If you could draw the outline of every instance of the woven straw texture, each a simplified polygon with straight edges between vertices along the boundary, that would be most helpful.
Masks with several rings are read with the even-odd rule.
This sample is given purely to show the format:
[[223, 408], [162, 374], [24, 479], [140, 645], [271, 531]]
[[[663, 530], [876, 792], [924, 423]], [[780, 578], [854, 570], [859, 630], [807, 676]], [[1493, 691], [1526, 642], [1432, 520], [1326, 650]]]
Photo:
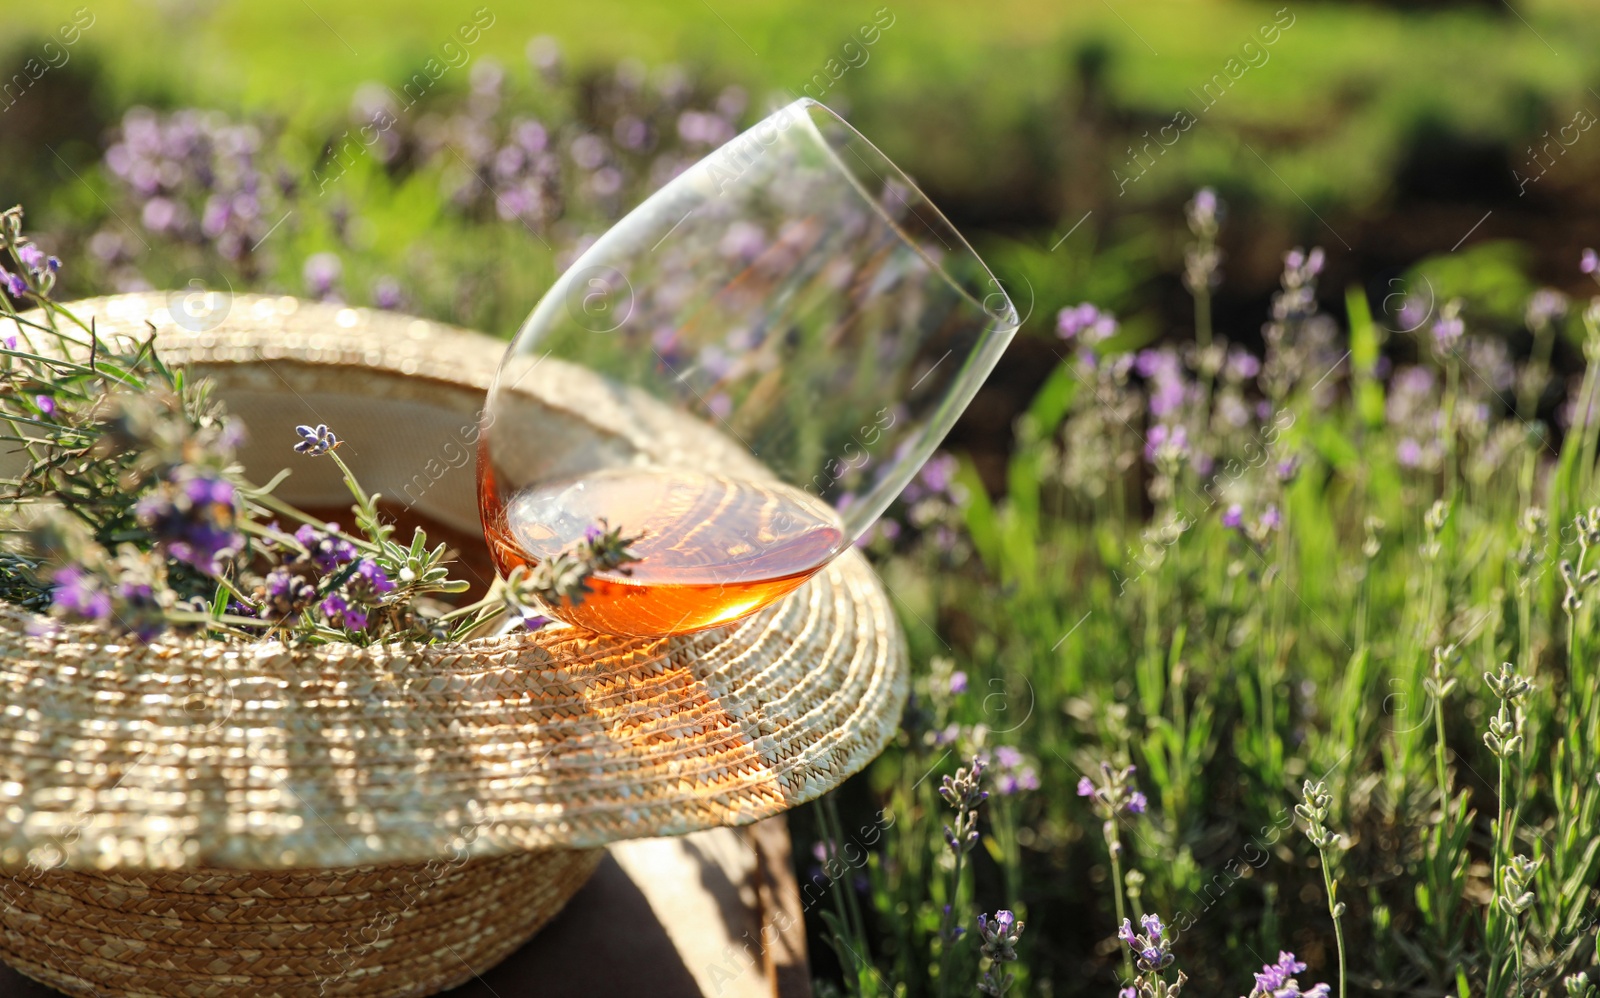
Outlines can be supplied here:
[[36, 870], [6, 884], [0, 956], [24, 973], [72, 995], [167, 996], [190, 998], [351, 995], [367, 997], [429, 995], [465, 982], [508, 956], [553, 917], [593, 872], [602, 850], [550, 850], [474, 860], [442, 859], [430, 864], [398, 864], [297, 872], [196, 871], [120, 873]]
[[[73, 627], [32, 637], [26, 613], [0, 609], [0, 868], [252, 870], [350, 867], [557, 848], [590, 848], [615, 840], [751, 822], [821, 795], [867, 763], [895, 731], [907, 692], [903, 640], [877, 576], [853, 550], [783, 601], [737, 624], [688, 636], [621, 640], [565, 627], [457, 645], [301, 648], [269, 642], [230, 646], [168, 638], [148, 647]], [[237, 297], [215, 328], [193, 333], [173, 324], [167, 295], [134, 295], [82, 303], [104, 334], [142, 334], [152, 319], [167, 357], [209, 377], [254, 433], [242, 459], [259, 481], [288, 464], [295, 470], [279, 494], [304, 505], [339, 501], [329, 461], [298, 460], [289, 450], [295, 422], [328, 421], [349, 441], [349, 460], [370, 488], [411, 501], [431, 518], [477, 531], [469, 431], [503, 346], [482, 335], [392, 315], [272, 298]], [[590, 435], [589, 459], [604, 464], [656, 446], [697, 454], [702, 466], [731, 468], [740, 456], [708, 431], [616, 396], [601, 409], [574, 407], [561, 393], [582, 380], [552, 362], [527, 384], [531, 432]]]

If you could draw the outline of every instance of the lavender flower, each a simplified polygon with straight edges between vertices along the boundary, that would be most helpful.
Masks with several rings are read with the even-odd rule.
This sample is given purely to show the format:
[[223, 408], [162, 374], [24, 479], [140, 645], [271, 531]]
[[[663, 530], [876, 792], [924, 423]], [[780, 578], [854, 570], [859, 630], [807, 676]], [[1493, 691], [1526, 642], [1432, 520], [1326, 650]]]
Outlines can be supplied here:
[[1261, 369], [1261, 363], [1254, 355], [1244, 350], [1235, 348], [1229, 352], [1228, 359], [1224, 368], [1225, 375], [1230, 381], [1241, 382], [1257, 377]]
[[631, 574], [630, 564], [641, 560], [631, 547], [640, 537], [624, 535], [621, 527], [612, 527], [602, 518], [597, 525], [586, 530], [585, 535], [555, 556], [543, 560], [531, 570], [517, 569], [507, 580], [506, 597], [514, 612], [526, 616], [526, 608], [532, 605], [559, 606], [578, 606], [592, 590], [588, 580], [598, 572], [615, 572], [625, 575]]
[[339, 534], [339, 523], [329, 523], [327, 533], [320, 531], [308, 524], [296, 529], [295, 538], [306, 550], [314, 565], [324, 573], [334, 572], [350, 563], [356, 557], [356, 549], [350, 541]]
[[1424, 457], [1421, 445], [1414, 439], [1408, 437], [1401, 439], [1397, 445], [1396, 455], [1398, 463], [1403, 467], [1413, 469], [1420, 467], [1423, 462]]
[[1174, 426], [1159, 424], [1149, 430], [1143, 452], [1146, 460], [1154, 464], [1179, 461], [1190, 453], [1186, 427], [1181, 424]]
[[169, 479], [139, 501], [135, 508], [136, 517], [170, 556], [210, 574], [219, 573], [222, 562], [242, 547], [242, 539], [235, 529], [237, 494], [233, 484], [211, 473], [181, 466]]
[[1147, 914], [1141, 917], [1142, 933], [1136, 933], [1130, 919], [1124, 919], [1117, 935], [1132, 951], [1141, 974], [1156, 974], [1172, 964], [1174, 958], [1170, 951], [1171, 942], [1159, 917], [1153, 914]]
[[1396, 316], [1402, 332], [1412, 332], [1421, 326], [1426, 320], [1429, 311], [1429, 307], [1424, 300], [1413, 295], [1406, 295]]
[[281, 620], [290, 618], [309, 607], [316, 598], [317, 592], [312, 573], [313, 567], [309, 561], [298, 561], [275, 567], [268, 572], [256, 594], [263, 618]]
[[946, 825], [944, 831], [947, 844], [953, 853], [959, 856], [971, 851], [979, 841], [977, 808], [988, 798], [988, 791], [982, 789], [981, 782], [985, 767], [982, 759], [974, 756], [969, 767], [959, 768], [954, 776], [944, 775], [938, 793], [957, 813], [954, 826]]
[[967, 691], [968, 685], [968, 678], [966, 673], [962, 671], [957, 671], [951, 674], [949, 685], [949, 689], [952, 694], [959, 695]]
[[1003, 796], [1011, 796], [1023, 791], [1037, 790], [1040, 784], [1037, 772], [1032, 766], [1028, 765], [1022, 753], [1012, 746], [999, 746], [994, 752], [994, 761], [996, 769], [996, 791]]
[[62, 264], [58, 258], [46, 254], [35, 245], [31, 243], [22, 243], [17, 247], [16, 252], [18, 258], [25, 267], [37, 278], [41, 278], [58, 273]]
[[947, 452], [939, 452], [930, 457], [919, 471], [916, 478], [904, 488], [901, 494], [902, 501], [908, 504], [915, 504], [925, 499], [937, 499], [944, 500], [957, 507], [964, 505], [968, 497], [955, 479], [960, 466], [959, 459]]
[[320, 424], [316, 426], [300, 425], [295, 428], [302, 440], [294, 445], [295, 451], [309, 456], [320, 456], [326, 454], [340, 446], [342, 442], [326, 424]]
[[1445, 305], [1432, 328], [1433, 345], [1438, 356], [1447, 356], [1455, 352], [1460, 345], [1465, 332], [1465, 324], [1460, 315], [1462, 302], [1458, 299], [1453, 299]]
[[1255, 975], [1255, 986], [1246, 998], [1329, 998], [1331, 990], [1327, 983], [1319, 983], [1307, 990], [1302, 991], [1294, 975], [1307, 969], [1307, 964], [1297, 960], [1292, 952], [1280, 951], [1278, 963], [1264, 964], [1261, 971]]
[[1580, 260], [1580, 269], [1582, 273], [1590, 275], [1600, 275], [1600, 257], [1593, 248], [1585, 248], [1582, 252]]
[[1073, 307], [1063, 308], [1057, 315], [1057, 334], [1061, 339], [1069, 341], [1080, 338], [1083, 345], [1092, 347], [1112, 337], [1117, 332], [1118, 322], [1112, 314], [1101, 310], [1093, 304], [1085, 302]]
[[320, 300], [329, 300], [333, 295], [335, 286], [342, 276], [343, 266], [338, 256], [329, 252], [320, 252], [309, 257], [304, 264], [303, 275], [308, 293], [313, 297]]
[[366, 628], [368, 621], [367, 613], [361, 606], [353, 605], [338, 593], [330, 595], [319, 604], [318, 609], [331, 625], [353, 631], [361, 631]]
[[1232, 504], [1227, 508], [1222, 517], [1222, 524], [1229, 529], [1237, 529], [1243, 524], [1243, 510], [1241, 504]]
[[113, 610], [110, 595], [104, 590], [102, 580], [78, 565], [66, 565], [52, 573], [51, 608], [68, 616], [91, 621], [107, 621], [112, 615]]
[[1568, 309], [1568, 302], [1565, 295], [1555, 289], [1541, 288], [1533, 294], [1528, 303], [1525, 316], [1528, 326], [1537, 329], [1554, 321], [1565, 315]]
[[352, 598], [365, 605], [376, 605], [381, 603], [383, 596], [394, 591], [396, 587], [383, 568], [370, 558], [364, 558], [358, 563], [355, 573], [346, 584], [347, 591]]
[[1149, 802], [1131, 780], [1137, 768], [1131, 765], [1119, 769], [1115, 768], [1108, 762], [1100, 762], [1100, 779], [1099, 783], [1087, 776], [1081, 777], [1077, 787], [1078, 795], [1091, 798], [1091, 804], [1097, 813], [1109, 823], [1122, 814], [1143, 814]]
[[1017, 919], [1012, 911], [1003, 909], [996, 912], [992, 918], [985, 914], [979, 914], [977, 921], [979, 935], [982, 940], [981, 953], [992, 961], [977, 984], [981, 994], [992, 996], [1004, 996], [1014, 981], [1014, 976], [1005, 970], [1005, 965], [1017, 961], [1016, 945], [1024, 931], [1025, 923]]
[[979, 914], [977, 921], [980, 935], [983, 940], [983, 953], [993, 959], [1009, 961], [1016, 959], [1015, 946], [1026, 924], [1016, 919], [1012, 911], [1003, 909], [996, 912], [992, 919], [987, 914]]
[[383, 276], [376, 281], [373, 288], [372, 299], [375, 306], [384, 310], [396, 310], [401, 308], [404, 304], [405, 299], [399, 281], [389, 276]]
[[1197, 236], [1209, 232], [1214, 232], [1219, 222], [1222, 204], [1211, 187], [1202, 187], [1196, 193], [1193, 198], [1186, 206], [1186, 215], [1190, 226]]
[[[143, 107], [128, 110], [103, 159], [108, 173], [132, 200], [134, 210], [150, 233], [178, 241], [208, 244], [221, 256], [251, 271], [250, 254], [285, 215], [273, 194], [291, 195], [294, 184], [280, 182], [276, 187], [266, 181], [261, 161], [262, 135], [253, 124], [233, 124], [220, 113], [185, 109], [163, 116]], [[121, 241], [99, 240], [103, 249], [111, 249]], [[285, 176], [285, 167], [280, 163], [275, 168]]]

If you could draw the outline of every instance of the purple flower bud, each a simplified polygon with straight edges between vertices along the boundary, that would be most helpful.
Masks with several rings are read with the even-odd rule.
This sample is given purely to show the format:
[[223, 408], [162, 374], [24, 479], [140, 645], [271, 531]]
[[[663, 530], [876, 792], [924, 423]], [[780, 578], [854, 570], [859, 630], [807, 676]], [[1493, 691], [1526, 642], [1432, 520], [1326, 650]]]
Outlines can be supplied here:
[[322, 299], [329, 297], [342, 274], [342, 263], [337, 255], [329, 252], [322, 252], [313, 255], [306, 260], [303, 270], [303, 277], [309, 293], [315, 298]]
[[1448, 352], [1454, 349], [1462, 338], [1465, 329], [1463, 320], [1458, 315], [1444, 314], [1436, 322], [1432, 331], [1436, 346], [1442, 351]]
[[1061, 339], [1070, 340], [1082, 336], [1084, 343], [1091, 346], [1110, 338], [1117, 331], [1118, 323], [1110, 313], [1102, 311], [1093, 304], [1085, 302], [1076, 306], [1062, 309], [1057, 315], [1057, 334]]
[[1141, 791], [1133, 791], [1130, 795], [1125, 805], [1126, 812], [1133, 814], [1142, 814], [1146, 812], [1147, 808], [1147, 798]]
[[41, 274], [45, 268], [45, 255], [37, 246], [30, 243], [24, 243], [16, 247], [16, 253], [18, 258], [23, 265], [36, 274]]
[[1244, 381], [1255, 377], [1259, 374], [1261, 367], [1259, 359], [1247, 351], [1237, 349], [1230, 351], [1226, 369], [1229, 376], [1236, 380]]
[[356, 550], [353, 544], [338, 533], [338, 523], [329, 523], [329, 532], [325, 534], [308, 525], [301, 526], [294, 535], [297, 541], [308, 551], [312, 561], [322, 572], [332, 572], [350, 563], [356, 557]]
[[964, 693], [968, 687], [968, 678], [965, 672], [957, 671], [951, 675], [949, 683], [949, 689], [952, 694], [958, 695]]
[[380, 595], [388, 593], [394, 590], [395, 586], [381, 566], [371, 559], [362, 559], [356, 570], [355, 578], [362, 580], [370, 587], [372, 593]]
[[1232, 529], [1236, 529], [1240, 527], [1243, 521], [1243, 513], [1241, 504], [1232, 504], [1227, 508], [1222, 517], [1222, 524], [1226, 527]]
[[1532, 295], [1526, 309], [1526, 319], [1529, 326], [1538, 327], [1546, 324], [1565, 315], [1568, 307], [1567, 299], [1561, 292], [1547, 288], [1537, 291]]
[[1413, 439], [1408, 437], [1402, 439], [1397, 446], [1397, 460], [1401, 466], [1410, 469], [1415, 469], [1421, 465], [1423, 457], [1422, 449], [1419, 443]]
[[1096, 791], [1095, 785], [1088, 776], [1081, 777], [1077, 785], [1077, 794], [1082, 797], [1089, 797], [1094, 795]]
[[1136, 945], [1136, 937], [1132, 925], [1131, 920], [1125, 918], [1121, 926], [1118, 931], [1118, 938], [1131, 947]]
[[1593, 248], [1585, 248], [1582, 252], [1580, 263], [1580, 269], [1582, 273], [1592, 275], [1600, 273], [1600, 257]]
[[51, 606], [69, 614], [89, 620], [103, 621], [109, 619], [113, 613], [110, 597], [101, 587], [97, 579], [76, 565], [67, 565], [52, 574]]
[[402, 306], [404, 299], [402, 290], [399, 281], [392, 277], [386, 276], [379, 278], [374, 285], [373, 294], [373, 302], [379, 308], [385, 310], [397, 310]]
[[1281, 515], [1276, 505], [1268, 505], [1262, 515], [1259, 522], [1260, 528], [1264, 531], [1277, 531], [1281, 525]]
[[1181, 424], [1169, 427], [1165, 424], [1160, 424], [1150, 429], [1146, 439], [1144, 455], [1147, 461], [1155, 462], [1161, 453], [1166, 453], [1181, 457], [1187, 455], [1189, 451], [1186, 427]]
[[0, 268], [0, 281], [9, 295], [14, 298], [20, 298], [27, 294], [29, 289], [26, 281], [20, 276]]
[[41, 413], [47, 416], [53, 416], [57, 411], [57, 405], [53, 398], [47, 395], [37, 395], [34, 400], [37, 407]]

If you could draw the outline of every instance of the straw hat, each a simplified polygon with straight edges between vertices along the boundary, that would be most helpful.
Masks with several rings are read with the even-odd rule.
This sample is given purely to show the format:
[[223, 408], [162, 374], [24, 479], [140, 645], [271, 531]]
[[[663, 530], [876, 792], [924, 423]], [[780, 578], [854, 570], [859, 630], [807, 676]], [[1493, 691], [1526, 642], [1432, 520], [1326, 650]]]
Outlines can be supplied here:
[[[163, 946], [160, 964], [195, 974], [183, 991], [97, 980], [112, 993], [214, 993], [206, 975], [252, 973], [216, 950], [285, 942], [285, 921], [347, 923], [392, 880], [450, 859], [453, 886], [406, 910], [416, 932], [499, 959], [561, 906], [611, 841], [751, 822], [820, 796], [866, 764], [894, 733], [907, 693], [904, 642], [877, 576], [852, 550], [782, 602], [730, 627], [668, 639], [614, 638], [563, 627], [460, 644], [296, 647], [269, 641], [237, 646], [168, 637], [147, 646], [77, 626], [39, 637], [30, 613], [0, 607], [0, 868], [30, 872], [0, 879], [0, 892], [32, 897], [0, 912], [0, 950], [21, 969], [66, 987], [98, 938], [111, 967]], [[197, 321], [175, 298], [152, 293], [93, 300], [75, 307], [105, 335], [144, 335], [153, 320], [166, 358], [210, 379], [253, 434], [240, 456], [255, 479], [292, 467], [278, 494], [302, 506], [349, 505], [327, 461], [294, 460], [292, 425], [326, 421], [349, 443], [345, 456], [366, 486], [468, 536], [479, 536], [471, 458], [478, 414], [504, 345], [478, 334], [395, 315], [273, 297], [232, 297], [221, 317]], [[583, 434], [594, 462], [619, 463], [638, 453], [691, 452], [703, 466], [735, 468], [743, 452], [687, 418], [621, 397], [581, 407], [568, 395], [585, 373], [554, 365], [524, 386], [526, 434]], [[460, 965], [372, 973], [362, 994], [428, 993], [460, 976]], [[293, 950], [266, 948], [253, 966], [286, 972]], [[387, 968], [422, 951], [391, 934]], [[134, 909], [178, 934], [127, 924]], [[185, 916], [181, 898], [204, 909]]]

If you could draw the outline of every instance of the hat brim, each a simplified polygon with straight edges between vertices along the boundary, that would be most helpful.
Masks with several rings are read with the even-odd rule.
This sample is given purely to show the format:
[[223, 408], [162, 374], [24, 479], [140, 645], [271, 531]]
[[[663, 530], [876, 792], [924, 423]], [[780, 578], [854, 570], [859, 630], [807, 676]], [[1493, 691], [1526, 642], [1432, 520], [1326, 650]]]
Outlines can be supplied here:
[[[615, 638], [566, 627], [457, 644], [299, 647], [272, 641], [230, 645], [167, 637], [147, 646], [80, 626], [37, 633], [39, 618], [12, 607], [0, 608], [0, 866], [281, 868], [337, 866], [497, 854], [516, 849], [600, 846], [610, 841], [752, 822], [820, 796], [871, 761], [896, 731], [908, 692], [904, 640], [880, 582], [860, 554], [850, 550], [787, 598], [733, 626], [670, 638]], [[199, 332], [174, 326], [167, 296], [153, 293], [77, 303], [104, 335], [139, 334], [154, 320], [165, 357], [217, 382], [219, 393], [255, 432], [243, 455], [247, 469], [287, 464], [294, 422], [332, 422], [353, 445], [349, 460], [369, 487], [407, 500], [434, 520], [477, 530], [472, 468], [456, 459], [504, 346], [479, 334], [395, 315], [277, 298], [235, 296], [223, 321]], [[626, 428], [560, 408], [574, 432], [595, 432], [598, 447], [649, 447], [648, 421]], [[298, 462], [280, 493], [305, 505], [336, 495], [324, 461]]]

